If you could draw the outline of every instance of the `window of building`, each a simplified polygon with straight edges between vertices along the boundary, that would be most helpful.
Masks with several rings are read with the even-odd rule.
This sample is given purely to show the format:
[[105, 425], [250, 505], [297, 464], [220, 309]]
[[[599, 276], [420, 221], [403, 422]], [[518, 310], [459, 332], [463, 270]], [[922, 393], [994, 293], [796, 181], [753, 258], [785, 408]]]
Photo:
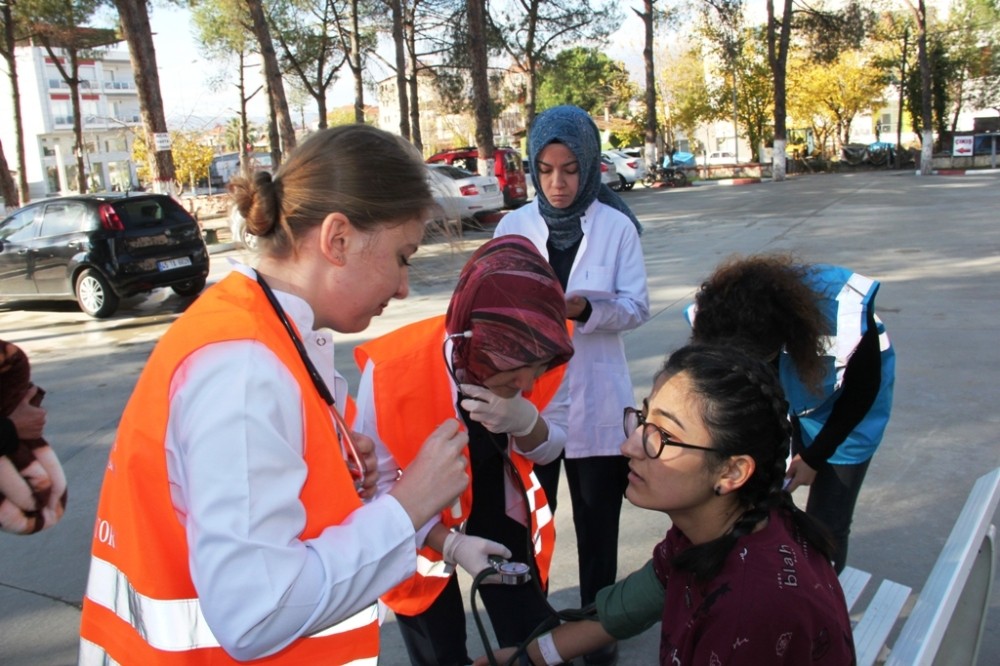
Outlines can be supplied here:
[[53, 122], [57, 125], [68, 125], [72, 124], [72, 108], [69, 100], [50, 100], [50, 106], [53, 118]]

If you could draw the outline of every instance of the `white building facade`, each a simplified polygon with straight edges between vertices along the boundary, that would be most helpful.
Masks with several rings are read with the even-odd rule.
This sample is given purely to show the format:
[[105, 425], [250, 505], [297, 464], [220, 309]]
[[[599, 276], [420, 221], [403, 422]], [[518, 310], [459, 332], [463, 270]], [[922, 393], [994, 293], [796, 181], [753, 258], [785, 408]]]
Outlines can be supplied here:
[[[89, 191], [125, 190], [138, 184], [131, 158], [131, 147], [136, 132], [142, 132], [138, 96], [128, 52], [119, 50], [90, 52], [97, 55], [79, 59], [80, 103], [83, 132], [82, 150]], [[23, 45], [16, 48], [18, 84], [25, 145], [25, 168], [31, 198], [75, 192], [77, 187], [77, 161], [74, 153], [73, 114], [69, 88], [46, 49], [37, 46]], [[9, 77], [5, 71], [0, 81], [0, 135], [9, 167], [16, 170], [16, 137]], [[62, 50], [53, 50], [63, 58]]]

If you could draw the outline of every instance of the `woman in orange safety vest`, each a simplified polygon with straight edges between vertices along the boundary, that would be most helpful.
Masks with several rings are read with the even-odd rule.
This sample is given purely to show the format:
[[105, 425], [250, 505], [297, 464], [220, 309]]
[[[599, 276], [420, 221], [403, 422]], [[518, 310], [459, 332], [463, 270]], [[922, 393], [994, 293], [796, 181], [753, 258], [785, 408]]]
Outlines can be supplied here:
[[471, 485], [457, 503], [421, 529], [417, 541], [422, 544], [415, 576], [382, 598], [395, 612], [413, 665], [468, 664], [464, 609], [453, 565], [457, 564], [474, 576], [489, 566], [488, 556], [495, 555], [532, 565], [538, 583], [518, 585], [487, 585], [479, 589], [500, 645], [514, 645], [525, 639], [539, 624], [553, 622], [544, 594], [554, 543], [554, 524], [545, 494], [531, 470], [534, 463], [555, 460], [565, 444], [568, 402], [560, 388], [564, 366], [572, 354], [563, 292], [550, 266], [525, 237], [509, 236], [485, 243], [464, 266], [446, 315], [420, 321], [357, 347], [354, 354], [363, 373], [359, 391], [357, 428], [375, 439], [380, 468], [388, 480], [413, 457], [422, 438], [444, 418], [460, 418], [468, 431]]
[[340, 412], [348, 405], [345, 380], [334, 369], [333, 333], [359, 332], [394, 299], [408, 295], [408, 259], [418, 248], [431, 199], [421, 158], [396, 136], [367, 126], [355, 125], [316, 132], [291, 154], [274, 176], [265, 172], [234, 180], [231, 192], [261, 250], [257, 270], [241, 264], [208, 290], [177, 319], [153, 350], [125, 409], [107, 465], [96, 516], [89, 576], [82, 613], [80, 663], [155, 666], [245, 663], [374, 665], [379, 649], [377, 599], [416, 571], [416, 529], [451, 504], [468, 485], [464, 450], [467, 439], [456, 420], [441, 423], [414, 452], [402, 480], [375, 499], [376, 463], [372, 440], [349, 431]]

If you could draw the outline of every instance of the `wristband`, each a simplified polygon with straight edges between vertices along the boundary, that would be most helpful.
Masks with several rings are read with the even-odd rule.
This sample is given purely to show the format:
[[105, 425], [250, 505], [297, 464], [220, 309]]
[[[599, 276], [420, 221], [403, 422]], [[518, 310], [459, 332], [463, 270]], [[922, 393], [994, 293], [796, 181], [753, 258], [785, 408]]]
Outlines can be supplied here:
[[544, 634], [537, 639], [537, 644], [544, 662], [546, 666], [556, 666], [564, 662], [555, 645], [552, 633], [549, 632]]

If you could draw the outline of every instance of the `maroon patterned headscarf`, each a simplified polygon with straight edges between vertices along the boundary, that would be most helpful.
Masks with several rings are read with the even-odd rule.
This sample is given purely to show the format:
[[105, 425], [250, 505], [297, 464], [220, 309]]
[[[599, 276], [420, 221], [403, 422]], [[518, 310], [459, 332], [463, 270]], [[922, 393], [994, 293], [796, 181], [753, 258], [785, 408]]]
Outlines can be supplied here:
[[446, 314], [446, 328], [449, 335], [471, 331], [471, 337], [454, 337], [452, 363], [460, 382], [478, 384], [498, 373], [551, 359], [548, 369], [566, 363], [574, 352], [566, 323], [566, 309], [564, 293], [553, 270], [528, 239], [518, 235], [507, 235], [488, 241], [477, 250], [463, 268]]

